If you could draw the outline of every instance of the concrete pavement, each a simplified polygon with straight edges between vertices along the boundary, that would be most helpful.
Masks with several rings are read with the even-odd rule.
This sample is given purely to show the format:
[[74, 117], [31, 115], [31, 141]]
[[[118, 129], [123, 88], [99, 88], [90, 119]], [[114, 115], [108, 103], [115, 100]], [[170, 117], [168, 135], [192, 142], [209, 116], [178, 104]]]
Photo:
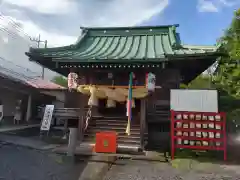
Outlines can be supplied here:
[[59, 146], [60, 145], [53, 144], [49, 144], [44, 142], [39, 139], [39, 141], [36, 137], [35, 139], [31, 138], [22, 137], [10, 135], [2, 134], [0, 134], [0, 141], [7, 143], [12, 144], [29, 148], [41, 150], [50, 150], [55, 148]]
[[216, 166], [203, 166], [206, 164], [202, 164], [203, 167], [196, 166], [196, 168], [188, 169], [182, 170], [184, 169], [178, 169], [173, 167], [168, 163], [153, 162], [145, 161], [137, 161], [121, 160], [117, 160], [112, 166], [110, 170], [106, 174], [103, 180], [141, 180], [157, 180], [155, 179], [164, 180], [204, 180], [202, 179], [209, 180], [235, 180], [240, 179], [240, 174], [234, 171], [224, 168], [220, 165]]
[[[70, 161], [66, 161], [66, 156], [64, 155], [57, 155], [52, 153], [52, 151], [61, 145], [52, 144], [48, 144], [40, 140], [36, 139], [16, 136], [3, 134], [0, 134], [0, 143], [3, 145], [7, 146], [11, 146], [11, 152], [9, 151], [10, 155], [6, 152], [5, 151], [6, 157], [10, 156], [11, 153], [14, 153], [13, 156], [15, 156], [15, 153], [20, 153], [18, 151], [14, 152], [13, 148], [19, 149], [20, 148], [24, 149], [28, 148], [29, 149], [24, 151], [31, 153], [37, 150], [41, 150], [38, 152], [46, 152], [51, 153], [52, 156], [57, 157], [57, 161], [60, 162], [68, 162]], [[91, 160], [83, 166], [79, 170], [80, 173], [77, 179], [82, 180], [97, 180], [101, 177], [102, 178], [108, 170], [112, 163], [116, 160], [116, 156], [107, 157], [109, 156], [93, 156], [89, 159]], [[0, 161], [0, 169], [1, 167], [1, 163], [4, 163]], [[15, 165], [13, 168], [15, 172]], [[0, 177], [1, 180], [1, 175]], [[1, 174], [1, 170], [0, 173]]]
[[1, 143], [0, 148], [0, 179], [3, 180], [54, 180], [52, 179], [61, 180], [78, 180], [79, 177], [84, 168], [85, 168], [86, 162], [82, 162], [70, 163], [63, 161], [63, 157], [60, 155], [53, 154], [47, 151], [42, 151], [8, 144], [4, 143]]

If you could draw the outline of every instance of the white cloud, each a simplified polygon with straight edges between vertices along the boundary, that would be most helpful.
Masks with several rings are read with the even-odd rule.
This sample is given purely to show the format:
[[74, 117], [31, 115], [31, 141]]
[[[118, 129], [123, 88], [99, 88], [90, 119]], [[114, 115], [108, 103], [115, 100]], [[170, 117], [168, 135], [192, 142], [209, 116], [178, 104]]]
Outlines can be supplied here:
[[[51, 39], [51, 42], [55, 42], [51, 44], [49, 45], [51, 46], [55, 44], [56, 45], [61, 46], [72, 43], [77, 40], [75, 36], [69, 36], [56, 33], [47, 32], [47, 31], [41, 28], [35, 24], [31, 21], [24, 21], [18, 20], [14, 18], [7, 16], [0, 16], [0, 32], [3, 31], [7, 32], [8, 30], [8, 36], [19, 36], [21, 37], [30, 44], [31, 44], [30, 38], [33, 37], [37, 37], [40, 35], [39, 34], [46, 39]], [[7, 38], [6, 34], [4, 37], [2, 32], [0, 35], [1, 36], [2, 35], [3, 36], [2, 39], [6, 39]]]
[[[17, 64], [23, 64], [28, 68], [37, 72], [42, 71], [40, 67], [34, 63], [28, 61], [28, 59], [24, 54], [29, 48], [33, 44], [25, 34], [36, 37], [41, 34], [41, 40], [48, 40], [48, 46], [59, 46], [68, 45], [74, 43], [80, 34], [80, 26], [92, 27], [97, 26], [133, 26], [142, 22], [163, 11], [168, 5], [170, 0], [60, 0], [41, 0], [40, 2], [36, 0], [0, 0], [1, 4], [1, 12], [5, 15], [0, 17], [0, 56], [3, 56], [5, 59], [10, 60]], [[10, 23], [6, 20], [7, 18], [11, 19]]]
[[14, 5], [31, 9], [40, 13], [47, 14], [58, 14], [62, 13], [63, 14], [68, 13], [71, 11], [77, 10], [76, 9], [76, 2], [71, 0], [61, 0], [61, 2], [58, 0], [41, 0], [41, 2], [40, 2], [36, 0], [3, 0], [2, 3], [5, 4], [3, 3]]
[[211, 1], [203, 0], [199, 0], [198, 3], [197, 7], [199, 12], [218, 12], [219, 10], [217, 6]]
[[[29, 49], [30, 46], [36, 46], [36, 43], [31, 42], [29, 38], [24, 34], [23, 33], [20, 28], [16, 28], [16, 23], [15, 25], [12, 21], [8, 21], [7, 17], [4, 17], [4, 18], [0, 16], [0, 66], [1, 66], [17, 73], [22, 73], [27, 69], [21, 68], [15, 68], [19, 66], [19, 65], [31, 70], [31, 71], [35, 72], [40, 75], [41, 73], [41, 67], [35, 63], [34, 62], [30, 62], [25, 54]], [[55, 74], [56, 73], [51, 72], [47, 69], [45, 72], [46, 77], [51, 79]], [[30, 73], [23, 73], [30, 76], [32, 76], [32, 74]], [[7, 62], [8, 61], [12, 62], [12, 64]], [[13, 21], [17, 21], [14, 18]]]
[[41, 28], [35, 24], [31, 21], [17, 21], [21, 23], [24, 30], [27, 34], [33, 37], [37, 37], [40, 33], [42, 41], [44, 39], [48, 40], [50, 46], [56, 45], [58, 46], [62, 46], [70, 44], [76, 41], [77, 39], [77, 37], [75, 36], [71, 36], [55, 33], [49, 32]]
[[4, 43], [8, 43], [8, 37], [6, 36], [4, 37], [2, 37], [2, 39]]
[[231, 7], [235, 5], [240, 3], [240, 0], [198, 0], [197, 7], [198, 11], [201, 12], [219, 12], [222, 8], [227, 7]]
[[[86, 26], [132, 26], [150, 18], [158, 13], [162, 12], [167, 6], [168, 6], [169, 2], [168, 0], [113, 0], [106, 5], [109, 5], [97, 13], [94, 12], [96, 8], [82, 4], [81, 3], [80, 9], [80, 13], [81, 11], [79, 18], [81, 23]], [[104, 6], [104, 3], [99, 3], [100, 7]], [[88, 15], [90, 18], [92, 13], [94, 18], [88, 19]]]
[[230, 0], [232, 1], [226, 0], [217, 0], [224, 6], [233, 6], [237, 4], [239, 4], [240, 1], [238, 0]]
[[[25, 32], [35, 36], [40, 33], [42, 38], [48, 40], [50, 45], [57, 46], [65, 44], [73, 43], [80, 33], [79, 26], [132, 26], [140, 23], [163, 11], [169, 5], [169, 0], [108, 0], [104, 1], [96, 0], [61, 0], [61, 4], [58, 0], [42, 0], [41, 2], [34, 0], [3, 0], [3, 4], [2, 6], [10, 16], [14, 18], [19, 22], [20, 22]], [[35, 18], [33, 21], [32, 17], [27, 10], [42, 14], [41, 21]], [[60, 18], [55, 18], [55, 21], [50, 22], [48, 18], [49, 14]], [[15, 8], [13, 8], [9, 5], [17, 5], [17, 8], [25, 8], [25, 11], [21, 11]], [[74, 34], [68, 34], [69, 28], [76, 29]], [[67, 24], [63, 29], [59, 29], [56, 27], [60, 24]], [[46, 21], [44, 27], [40, 27], [38, 23], [45, 23], [42, 21]], [[56, 25], [55, 30], [52, 24]], [[51, 26], [52, 30], [49, 30], [49, 26]], [[67, 31], [64, 33], [64, 29]], [[61, 30], [61, 33], [57, 32]]]

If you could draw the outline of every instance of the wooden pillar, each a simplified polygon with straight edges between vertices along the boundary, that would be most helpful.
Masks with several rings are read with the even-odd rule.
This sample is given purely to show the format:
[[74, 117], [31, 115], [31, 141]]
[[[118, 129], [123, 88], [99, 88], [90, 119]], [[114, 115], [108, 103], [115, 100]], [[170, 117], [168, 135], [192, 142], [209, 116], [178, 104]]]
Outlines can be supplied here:
[[27, 107], [26, 118], [25, 119], [27, 123], [30, 119], [32, 114], [31, 109], [32, 111], [32, 97], [31, 93], [28, 97]]
[[144, 137], [146, 130], [146, 99], [141, 99], [141, 103], [140, 116], [140, 128], [141, 132], [140, 130], [141, 136], [141, 148], [143, 149], [145, 144], [144, 143]]

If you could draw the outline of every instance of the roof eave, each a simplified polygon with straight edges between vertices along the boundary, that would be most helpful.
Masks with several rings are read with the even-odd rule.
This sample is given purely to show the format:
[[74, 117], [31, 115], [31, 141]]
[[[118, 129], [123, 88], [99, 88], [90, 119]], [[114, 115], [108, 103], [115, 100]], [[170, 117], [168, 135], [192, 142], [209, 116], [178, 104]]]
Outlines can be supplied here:
[[185, 54], [166, 54], [165, 57], [156, 58], [140, 59], [113, 59], [115, 60], [103, 59], [67, 59], [67, 56], [66, 59], [58, 60], [60, 59], [55, 59], [52, 57], [50, 57], [42, 56], [30, 53], [26, 53], [26, 54], [30, 59], [32, 61], [38, 61], [37, 59], [47, 60], [47, 58], [52, 58], [52, 62], [60, 62], [79, 63], [84, 63], [82, 64], [89, 63], [102, 63], [106, 64], [113, 63], [130, 63], [128, 62], [135, 63], [151, 63], [166, 62], [170, 60], [168, 59], [173, 59], [177, 60], [185, 58], [207, 57], [212, 56], [217, 57], [226, 55], [225, 53], [221, 52], [208, 52], [206, 53]]
[[45, 90], [50, 91], [66, 91], [69, 89], [65, 88], [38, 88], [38, 90], [43, 91], [47, 91]]
[[202, 53], [186, 54], [167, 54], [166, 57], [168, 58], [172, 58], [176, 59], [186, 57], [190, 57], [188, 58], [195, 57], [200, 57], [215, 56], [223, 56], [226, 54], [222, 52], [204, 52], [206, 53]]

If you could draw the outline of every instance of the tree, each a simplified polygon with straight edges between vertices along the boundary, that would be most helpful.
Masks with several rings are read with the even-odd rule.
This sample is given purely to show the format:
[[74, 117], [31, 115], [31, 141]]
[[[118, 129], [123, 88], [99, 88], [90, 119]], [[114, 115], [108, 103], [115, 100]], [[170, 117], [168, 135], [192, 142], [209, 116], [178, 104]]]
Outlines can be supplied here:
[[221, 46], [222, 50], [226, 52], [229, 55], [225, 57], [221, 57], [219, 64], [215, 81], [216, 86], [226, 92], [227, 94], [232, 96], [236, 98], [240, 98], [240, 9], [238, 9], [238, 10], [234, 12], [234, 17], [229, 28], [225, 31], [224, 36], [220, 39], [219, 43], [223, 46]]
[[62, 76], [56, 76], [52, 79], [52, 83], [53, 82], [64, 87], [68, 87], [68, 83], [66, 78]]
[[212, 84], [211, 75], [204, 75], [202, 74], [200, 75], [189, 83], [188, 85], [182, 84], [179, 86], [183, 89], [210, 89], [214, 88]]

